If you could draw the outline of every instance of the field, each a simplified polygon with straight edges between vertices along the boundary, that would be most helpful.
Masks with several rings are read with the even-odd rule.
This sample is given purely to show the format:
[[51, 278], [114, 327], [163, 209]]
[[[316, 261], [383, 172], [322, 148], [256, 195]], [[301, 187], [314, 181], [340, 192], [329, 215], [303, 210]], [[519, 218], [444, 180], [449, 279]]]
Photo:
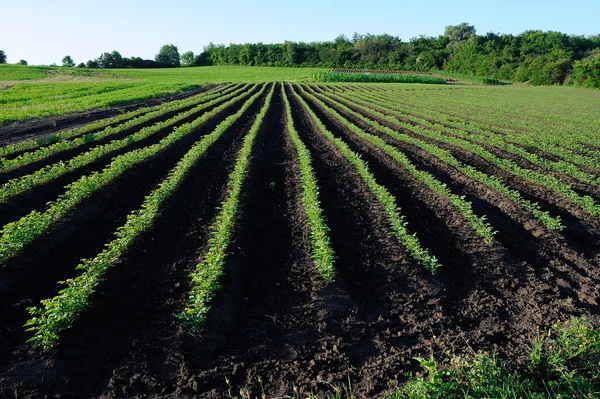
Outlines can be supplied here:
[[[0, 313], [0, 397], [293, 397], [349, 391], [356, 397], [426, 397], [401, 389], [413, 372], [442, 397], [449, 381], [483, 378], [498, 390], [500, 377], [475, 353], [482, 351], [519, 371], [512, 398], [543, 391], [538, 397], [575, 396], [594, 398], [600, 388], [600, 335], [596, 326], [600, 319], [600, 92], [548, 87], [412, 84], [318, 83], [305, 80], [315, 71], [279, 71], [257, 83], [259, 71], [233, 68], [188, 80], [194, 70], [154, 71], [150, 84], [174, 85], [172, 95], [116, 108], [94, 111], [73, 105], [63, 119], [31, 119], [51, 114], [24, 112], [26, 121], [0, 127]], [[488, 371], [462, 378], [437, 372], [431, 362], [450, 363], [458, 359], [486, 365]], [[126, 97], [147, 84], [124, 80]], [[117, 71], [118, 79], [139, 79], [145, 72]], [[481, 386], [473, 385], [472, 397], [496, 397]], [[67, 81], [63, 92], [66, 108], [75, 94]]]
[[0, 65], [0, 126], [16, 122], [51, 116], [58, 116], [134, 102], [153, 98], [158, 99], [191, 89], [201, 84], [213, 83], [292, 80], [303, 80], [320, 69], [310, 68], [280, 68], [223, 66], [219, 67], [200, 67], [169, 69], [110, 69], [112, 70], [6, 65]]

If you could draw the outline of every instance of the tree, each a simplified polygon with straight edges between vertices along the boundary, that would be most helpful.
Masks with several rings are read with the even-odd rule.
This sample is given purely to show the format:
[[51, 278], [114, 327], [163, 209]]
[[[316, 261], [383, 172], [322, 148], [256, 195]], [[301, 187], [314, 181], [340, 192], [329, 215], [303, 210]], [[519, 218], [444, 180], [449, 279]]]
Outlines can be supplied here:
[[65, 67], [69, 67], [71, 68], [75, 66], [75, 64], [72, 58], [68, 55], [66, 55], [62, 60], [62, 66]]
[[24, 66], [28, 65], [27, 61], [22, 59], [22, 60], [19, 61], [18, 64], [22, 65], [26, 65]]
[[186, 52], [181, 55], [181, 59], [182, 65], [187, 66], [189, 66], [193, 65], [195, 57], [194, 53], [191, 51], [187, 51], [189, 52]]
[[171, 44], [162, 46], [159, 52], [155, 57], [155, 61], [162, 64], [169, 65], [174, 67], [178, 67], [181, 65], [180, 61], [180, 57], [178, 49], [175, 45]]
[[86, 64], [86, 67], [89, 68], [100, 68], [100, 66], [97, 60], [88, 60]]
[[0, 64], [6, 64], [7, 60], [7, 58], [6, 53], [2, 50], [0, 50]]
[[100, 55], [100, 56], [96, 61], [98, 65], [97, 67], [102, 68], [121, 68], [125, 67], [123, 58], [118, 51], [114, 50], [111, 54], [106, 52]]
[[82, 61], [81, 63], [77, 65], [77, 68], [85, 68], [86, 66]]
[[462, 42], [474, 37], [476, 32], [474, 26], [463, 22], [458, 25], [454, 25], [446, 26], [444, 33], [444, 36], [450, 39], [450, 41]]

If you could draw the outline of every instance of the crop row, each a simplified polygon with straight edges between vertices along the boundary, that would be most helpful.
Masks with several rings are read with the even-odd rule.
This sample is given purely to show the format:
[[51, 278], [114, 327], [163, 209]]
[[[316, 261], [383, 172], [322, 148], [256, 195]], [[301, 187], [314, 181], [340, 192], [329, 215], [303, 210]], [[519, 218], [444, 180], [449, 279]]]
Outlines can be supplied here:
[[[215, 128], [213, 132], [205, 136], [193, 145], [166, 177], [145, 199], [141, 207], [130, 214], [125, 224], [116, 231], [114, 239], [106, 245], [105, 249], [94, 258], [84, 260], [77, 266], [77, 270], [83, 270], [80, 275], [61, 283], [67, 287], [60, 290], [57, 296], [41, 301], [41, 307], [32, 307], [28, 309], [32, 317], [25, 325], [35, 334], [30, 340], [33, 344], [46, 350], [52, 348], [58, 341], [62, 332], [72, 326], [79, 316], [89, 305], [90, 296], [94, 293], [109, 268], [122, 257], [137, 237], [151, 227], [160, 211], [161, 206], [173, 193], [180, 185], [188, 172], [203, 154], [239, 119], [264, 91], [265, 85], [261, 90], [248, 99], [235, 114], [229, 116]], [[196, 128], [197, 124], [191, 123], [177, 129], [191, 132]]]
[[312, 258], [315, 263], [316, 269], [323, 279], [327, 282], [333, 281], [335, 274], [334, 261], [335, 255], [330, 242], [329, 229], [324, 221], [323, 212], [320, 205], [318, 184], [312, 166], [310, 153], [306, 146], [302, 141], [295, 128], [293, 120], [291, 106], [286, 94], [283, 83], [281, 87], [282, 96], [284, 101], [286, 117], [286, 126], [289, 137], [295, 149], [298, 160], [302, 190], [301, 198], [305, 214], [306, 214], [311, 236]]
[[[10, 180], [0, 187], [0, 202], [3, 202], [10, 198], [23, 193], [37, 186], [47, 183], [60, 177], [67, 173], [72, 172], [92, 163], [101, 158], [127, 146], [133, 143], [141, 141], [151, 136], [164, 129], [172, 126], [196, 114], [221, 102], [226, 101], [223, 105], [230, 105], [248, 94], [247, 85], [233, 92], [213, 99], [194, 107], [190, 110], [181, 113], [167, 120], [141, 129], [137, 132], [122, 139], [118, 140], [114, 140], [106, 144], [95, 147], [65, 162], [61, 161], [43, 167], [33, 173]], [[222, 106], [217, 109], [221, 110], [225, 108]], [[210, 115], [214, 115], [213, 111]]]
[[[353, 103], [331, 94], [330, 93], [329, 100], [336, 100], [335, 104], [346, 113], [354, 117], [383, 134], [401, 142], [413, 145], [423, 150], [447, 164], [453, 167], [466, 176], [495, 190], [510, 200], [524, 209], [532, 213], [551, 230], [561, 231], [564, 227], [560, 220], [560, 217], [553, 217], [546, 211], [542, 210], [539, 204], [523, 198], [520, 192], [511, 188], [499, 177], [489, 175], [481, 171], [470, 165], [466, 165], [459, 161], [448, 151], [418, 138], [407, 134], [402, 133], [381, 124], [374, 119], [367, 118], [365, 115], [371, 115], [372, 118], [386, 119], [384, 115], [357, 103]], [[404, 129], [419, 133], [421, 129], [407, 124], [401, 125], [397, 123], [397, 125]], [[360, 110], [362, 114], [352, 110], [346, 105], [350, 105], [355, 108]]]
[[433, 76], [394, 74], [382, 74], [360, 73], [334, 72], [317, 72], [311, 76], [312, 80], [323, 82], [368, 82], [391, 83], [412, 83], [435, 84], [445, 84], [447, 80]]
[[333, 144], [355, 169], [368, 188], [382, 205], [384, 209], [393, 233], [396, 238], [406, 249], [412, 258], [423, 264], [426, 269], [434, 273], [440, 265], [435, 257], [429, 254], [428, 250], [422, 247], [416, 235], [410, 234], [406, 228], [407, 224], [400, 212], [393, 195], [384, 187], [378, 183], [365, 162], [361, 159], [359, 155], [350, 149], [348, 145], [342, 140], [334, 136], [326, 127], [302, 97], [296, 93], [293, 86], [289, 86], [295, 99], [299, 102], [319, 131], [329, 142]]
[[[489, 89], [480, 89], [462, 90], [459, 97], [443, 91], [429, 92], [423, 90], [412, 92], [410, 96], [401, 95], [395, 90], [385, 89], [386, 97], [395, 98], [404, 105], [428, 110], [464, 120], [466, 117], [469, 124], [475, 123], [486, 125], [495, 132], [513, 137], [528, 136], [530, 140], [544, 146], [564, 147], [581, 154], [597, 159], [600, 155], [599, 151], [588, 146], [597, 144], [600, 127], [587, 106], [575, 107], [573, 103], [567, 106], [568, 91], [561, 98], [562, 104], [540, 103], [540, 94], [528, 100], [527, 95], [535, 95], [530, 92], [524, 93], [520, 90], [503, 91], [503, 96], [494, 95]], [[572, 113], [557, 115], [556, 109], [567, 109]], [[546, 105], [548, 111], [544, 111]]]
[[448, 199], [457, 209], [465, 220], [484, 240], [487, 245], [492, 245], [494, 233], [492, 227], [485, 220], [485, 216], [478, 216], [473, 213], [472, 204], [462, 197], [452, 193], [449, 189], [446, 184], [441, 182], [428, 172], [417, 169], [413, 163], [401, 152], [397, 149], [378, 137], [365, 132], [313, 95], [304, 92], [305, 95], [321, 106], [323, 110], [353, 133], [381, 150], [393, 159], [407, 171], [417, 180], [441, 196]]
[[[72, 150], [89, 143], [110, 137], [148, 121], [168, 113], [175, 112], [179, 109], [187, 106], [191, 106], [218, 98], [222, 95], [218, 92], [207, 96], [203, 95], [197, 96], [181, 101], [165, 104], [161, 107], [155, 110], [129, 120], [114, 127], [107, 127], [99, 132], [88, 133], [70, 140], [62, 140], [48, 146], [42, 147], [35, 151], [25, 153], [13, 159], [8, 160], [4, 159], [0, 159], [0, 172], [8, 172], [45, 159], [51, 156], [68, 150]], [[72, 131], [63, 136], [66, 137], [73, 133]]]
[[[167, 136], [155, 144], [123, 154], [117, 157], [105, 168], [101, 171], [84, 176], [67, 187], [67, 191], [56, 200], [49, 203], [44, 213], [33, 211], [19, 220], [6, 224], [0, 233], [0, 260], [12, 256], [26, 245], [43, 234], [51, 225], [66, 215], [69, 210], [135, 165], [137, 165], [173, 144], [194, 131], [200, 126], [237, 100], [233, 99], [206, 113], [194, 121], [180, 126]], [[256, 93], [252, 98], [256, 98], [260, 94]]]
[[[147, 107], [143, 107], [112, 117], [100, 119], [86, 124], [82, 126], [35, 138], [22, 140], [15, 143], [12, 143], [0, 148], [0, 159], [4, 159], [8, 156], [20, 152], [28, 151], [49, 145], [56, 142], [70, 139], [120, 123], [144, 114], [162, 109], [165, 104], [158, 104], [158, 105]], [[220, 92], [222, 94], [231, 89], [234, 85], [226, 85], [187, 99], [173, 101], [169, 104], [178, 104], [185, 106], [187, 102], [196, 98], [202, 98]]]
[[272, 83], [269, 93], [250, 130], [244, 139], [242, 147], [237, 156], [235, 166], [228, 179], [226, 199], [222, 202], [219, 213], [210, 228], [212, 233], [208, 243], [208, 249], [202, 260], [191, 275], [192, 287], [189, 294], [189, 302], [184, 311], [177, 316], [193, 330], [201, 328], [205, 322], [207, 314], [210, 308], [210, 302], [220, 287], [219, 279], [222, 275], [240, 199], [240, 195], [251, 159], [252, 148], [265, 116], [269, 108], [275, 89], [275, 83]]
[[570, 185], [564, 183], [552, 176], [548, 175], [529, 169], [521, 167], [513, 161], [501, 158], [491, 153], [481, 146], [459, 138], [446, 136], [438, 131], [434, 130], [416, 127], [401, 120], [403, 114], [397, 113], [392, 113], [393, 116], [384, 114], [380, 112], [365, 107], [364, 111], [380, 119], [390, 123], [400, 128], [411, 131], [419, 136], [465, 150], [477, 156], [498, 168], [519, 179], [525, 181], [545, 187], [562, 197], [576, 204], [593, 216], [600, 216], [600, 208], [593, 198], [587, 195], [580, 195], [572, 189]]
[[[600, 179], [587, 173], [581, 172], [573, 163], [584, 166], [593, 167], [599, 167], [598, 160], [585, 155], [579, 154], [562, 146], [553, 145], [547, 141], [539, 141], [536, 135], [520, 134], [499, 134], [491, 130], [484, 124], [474, 121], [457, 120], [443, 113], [409, 107], [392, 100], [399, 97], [392, 95], [376, 95], [353, 92], [349, 92], [350, 97], [374, 104], [401, 113], [407, 121], [433, 127], [461, 137], [481, 143], [495, 146], [503, 150], [521, 157], [532, 163], [552, 170], [570, 175], [586, 183], [599, 184]], [[562, 161], [553, 161], [539, 156], [527, 150], [527, 148], [535, 148], [562, 159]]]

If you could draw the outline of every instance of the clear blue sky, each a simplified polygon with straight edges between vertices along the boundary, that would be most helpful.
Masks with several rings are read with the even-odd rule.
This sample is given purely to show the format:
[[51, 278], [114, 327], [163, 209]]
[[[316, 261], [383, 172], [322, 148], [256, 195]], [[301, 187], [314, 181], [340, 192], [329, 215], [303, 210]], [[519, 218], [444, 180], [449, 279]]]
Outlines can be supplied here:
[[287, 41], [319, 41], [332, 40], [341, 33], [350, 37], [354, 32], [378, 34], [387, 33], [405, 40], [421, 35], [437, 36], [443, 33], [445, 26], [466, 22], [475, 25], [478, 33], [494, 32], [517, 34], [529, 29], [554, 30], [570, 34], [594, 35], [600, 33], [600, 0], [580, 0], [575, 2], [534, 0], [478, 1], [449, 1], [429, 0], [423, 3], [416, 1], [290, 0], [221, 1], [189, 0], [0, 0], [0, 49], [7, 53], [9, 64], [24, 59], [31, 64], [60, 64], [62, 57], [69, 54], [77, 63], [98, 57], [103, 52], [117, 50], [125, 57], [138, 56], [152, 59], [163, 44], [176, 44], [181, 53], [188, 50], [199, 52], [210, 42], [221, 44], [255, 42], [273, 43]]

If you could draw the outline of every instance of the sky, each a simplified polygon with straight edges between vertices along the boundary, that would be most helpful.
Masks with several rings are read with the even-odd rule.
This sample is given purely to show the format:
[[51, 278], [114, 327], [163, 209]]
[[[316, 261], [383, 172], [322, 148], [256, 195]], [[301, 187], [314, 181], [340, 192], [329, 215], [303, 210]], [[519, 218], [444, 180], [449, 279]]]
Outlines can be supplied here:
[[181, 53], [190, 50], [198, 54], [210, 41], [216, 44], [296, 41], [329, 41], [341, 34], [351, 37], [354, 32], [377, 34], [385, 33], [399, 37], [405, 41], [421, 35], [434, 36], [443, 34], [445, 26], [466, 22], [474, 26], [480, 35], [488, 32], [517, 34], [530, 29], [551, 30], [580, 35], [600, 35], [600, 0], [580, 0], [575, 3], [554, 0], [450, 1], [429, 0], [424, 4], [418, 1], [293, 0], [213, 1], [197, 0], [0, 0], [0, 50], [4, 50], [11, 64], [23, 59], [31, 65], [60, 64], [63, 56], [70, 55], [76, 63], [97, 58], [101, 53], [117, 50], [125, 57], [137, 56], [152, 60], [163, 44], [175, 44]]

